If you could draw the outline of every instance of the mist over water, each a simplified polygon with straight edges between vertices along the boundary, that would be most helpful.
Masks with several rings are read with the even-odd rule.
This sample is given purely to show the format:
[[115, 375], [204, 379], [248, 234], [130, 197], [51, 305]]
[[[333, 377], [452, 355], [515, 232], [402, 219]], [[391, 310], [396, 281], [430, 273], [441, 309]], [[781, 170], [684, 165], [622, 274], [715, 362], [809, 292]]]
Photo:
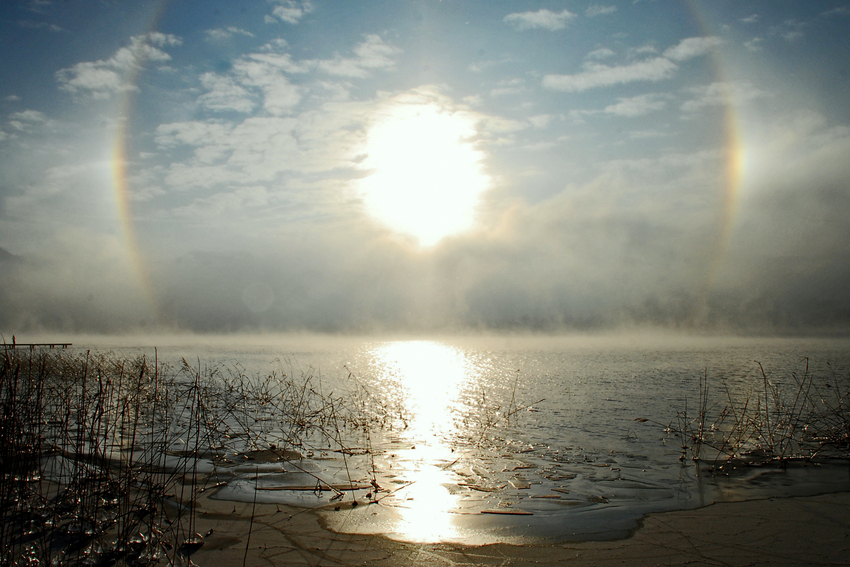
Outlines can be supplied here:
[[[329, 527], [346, 532], [384, 533], [406, 541], [519, 541], [530, 537], [603, 538], [625, 535], [643, 514], [653, 511], [688, 508], [723, 500], [738, 500], [850, 489], [850, 477], [829, 467], [754, 468], [716, 476], [683, 456], [681, 438], [668, 430], [681, 414], [696, 415], [701, 384], [706, 385], [711, 404], [754, 398], [763, 386], [762, 367], [771, 386], [793, 390], [796, 380], [809, 375], [817, 385], [841, 388], [850, 376], [850, 340], [702, 338], [642, 335], [611, 337], [569, 336], [465, 336], [400, 339], [309, 335], [208, 336], [95, 339], [90, 346], [131, 356], [142, 354], [176, 366], [185, 359], [190, 365], [305, 380], [317, 391], [380, 405], [392, 417], [392, 425], [361, 435], [352, 431], [346, 441], [353, 450], [346, 456], [319, 441], [309, 452], [310, 473], [332, 483], [368, 482], [373, 477], [388, 493], [375, 505], [336, 513], [330, 510], [329, 493], [263, 492], [262, 499], [324, 509]], [[253, 498], [253, 483], [236, 479], [216, 497], [241, 500]], [[316, 482], [291, 470], [268, 471], [267, 485]], [[521, 510], [532, 515], [512, 516], [481, 514], [485, 511]], [[79, 341], [74, 348], [89, 348]]]

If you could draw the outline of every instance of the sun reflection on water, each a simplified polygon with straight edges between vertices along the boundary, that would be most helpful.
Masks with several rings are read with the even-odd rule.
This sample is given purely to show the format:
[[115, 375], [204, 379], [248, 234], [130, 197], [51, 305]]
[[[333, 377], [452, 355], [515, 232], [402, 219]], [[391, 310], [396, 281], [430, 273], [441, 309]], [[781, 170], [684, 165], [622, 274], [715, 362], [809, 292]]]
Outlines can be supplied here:
[[373, 355], [381, 379], [395, 382], [401, 391], [405, 408], [412, 418], [409, 424], [413, 435], [420, 437], [430, 434], [447, 433], [446, 428], [451, 428], [452, 410], [455, 406], [461, 387], [468, 379], [469, 365], [463, 352], [447, 345], [430, 341], [405, 341], [388, 343], [377, 348]]
[[452, 517], [458, 506], [458, 496], [447, 488], [453, 481], [449, 466], [454, 460], [453, 452], [446, 440], [455, 428], [455, 413], [462, 389], [472, 378], [471, 365], [462, 351], [441, 343], [429, 341], [402, 341], [383, 344], [373, 352], [373, 359], [380, 378], [395, 383], [399, 389], [401, 400], [410, 417], [406, 436], [412, 448], [399, 452], [399, 460], [409, 485], [398, 492], [399, 519], [393, 531], [414, 542], [435, 542], [454, 538], [459, 534]]

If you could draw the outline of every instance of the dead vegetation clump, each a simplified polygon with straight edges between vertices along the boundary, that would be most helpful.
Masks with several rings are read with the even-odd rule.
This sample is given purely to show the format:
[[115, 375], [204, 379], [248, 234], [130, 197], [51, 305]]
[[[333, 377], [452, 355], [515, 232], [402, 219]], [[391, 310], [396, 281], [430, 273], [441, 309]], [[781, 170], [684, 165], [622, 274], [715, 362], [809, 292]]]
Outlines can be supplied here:
[[[249, 376], [241, 368], [207, 368], [184, 361], [177, 369], [143, 357], [128, 359], [113, 355], [17, 348], [5, 348], [0, 366], [0, 565], [112, 565], [186, 564], [190, 555], [204, 544], [204, 536], [195, 532], [195, 505], [200, 494], [228, 483], [234, 476], [228, 468], [251, 463], [287, 462], [298, 469], [300, 460], [314, 450], [330, 449], [345, 452], [354, 433], [388, 425], [382, 409], [321, 392], [310, 375], [295, 379], [283, 373]], [[320, 488], [335, 489], [317, 475], [305, 470]]]
[[[833, 372], [830, 377], [816, 376], [810, 371], [808, 359], [802, 359], [802, 372], [790, 372], [790, 380], [772, 380], [759, 362], [757, 372], [743, 377], [734, 389], [726, 380], [722, 381], [719, 398], [710, 388], [707, 373], [700, 378], [697, 408], [686, 407], [677, 412], [676, 419], [665, 426], [665, 432], [681, 441], [681, 461], [691, 460], [713, 473], [728, 474], [736, 468], [771, 465], [786, 465], [791, 462], [807, 463], [850, 458], [850, 380]], [[649, 421], [643, 417], [635, 421]]]

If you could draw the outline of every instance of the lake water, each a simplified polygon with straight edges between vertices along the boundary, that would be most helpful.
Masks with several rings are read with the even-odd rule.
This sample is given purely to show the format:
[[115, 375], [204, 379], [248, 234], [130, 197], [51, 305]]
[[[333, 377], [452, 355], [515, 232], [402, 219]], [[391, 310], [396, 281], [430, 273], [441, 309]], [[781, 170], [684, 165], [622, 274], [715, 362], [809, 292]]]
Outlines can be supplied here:
[[[260, 374], [273, 372], [309, 380], [315, 389], [382, 410], [391, 418], [384, 428], [343, 434], [344, 453], [331, 440], [318, 440], [303, 460], [291, 465], [275, 463], [239, 467], [216, 498], [290, 503], [319, 509], [330, 528], [344, 532], [379, 533], [407, 541], [519, 542], [537, 538], [588, 539], [623, 537], [649, 512], [696, 507], [718, 501], [811, 494], [850, 489], [848, 464], [745, 468], [716, 476], [683, 455], [681, 438], [665, 429], [686, 409], [692, 416], [698, 405], [701, 379], [707, 384], [710, 400], [747, 400], [765, 387], [759, 362], [771, 385], [793, 391], [802, 376], [813, 376], [812, 384], [841, 398], [850, 375], [850, 341], [845, 339], [746, 339], [632, 335], [615, 337], [520, 337], [376, 338], [301, 336], [206, 337], [146, 339], [157, 346], [158, 359], [176, 363], [183, 357], [195, 364], [233, 368]], [[363, 490], [334, 501], [331, 491], [256, 490], [316, 483], [316, 477], [329, 484], [376, 483], [382, 491]], [[152, 348], [99, 339], [97, 349], [152, 356]], [[363, 505], [350, 507], [353, 496]]]

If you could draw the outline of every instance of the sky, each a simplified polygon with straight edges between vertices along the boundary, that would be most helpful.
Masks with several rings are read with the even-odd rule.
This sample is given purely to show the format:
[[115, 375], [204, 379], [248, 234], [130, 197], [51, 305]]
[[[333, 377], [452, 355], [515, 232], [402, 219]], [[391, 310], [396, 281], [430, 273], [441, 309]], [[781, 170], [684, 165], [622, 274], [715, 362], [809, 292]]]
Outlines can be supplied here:
[[341, 333], [522, 331], [551, 332], [663, 329], [686, 333], [847, 335], [850, 320], [850, 2], [777, 0], [650, 1], [270, 0], [93, 1], [11, 0], [0, 5], [0, 333], [75, 333], [305, 331]]

